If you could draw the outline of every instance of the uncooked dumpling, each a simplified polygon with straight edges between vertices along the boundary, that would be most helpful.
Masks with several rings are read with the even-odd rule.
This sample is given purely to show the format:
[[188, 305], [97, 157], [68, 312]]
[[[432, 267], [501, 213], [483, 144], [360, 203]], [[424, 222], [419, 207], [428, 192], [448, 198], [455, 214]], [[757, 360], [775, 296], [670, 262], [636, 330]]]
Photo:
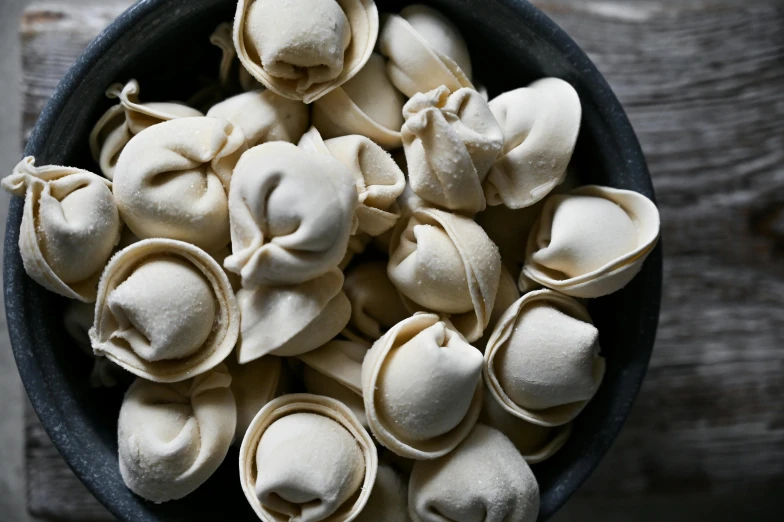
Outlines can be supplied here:
[[366, 506], [354, 522], [410, 522], [407, 513], [407, 484], [396, 470], [386, 463], [380, 462], [375, 483], [370, 497]]
[[435, 209], [422, 208], [413, 212], [405, 229], [398, 236], [393, 236], [388, 273], [392, 282], [408, 302], [404, 301], [410, 310], [422, 310], [450, 314], [452, 323], [471, 342], [480, 338], [489, 323], [499, 284], [501, 272], [501, 260], [496, 247], [481, 228], [472, 219]]
[[373, 0], [239, 0], [234, 27], [234, 42], [241, 62], [253, 76], [271, 90], [285, 97], [310, 103], [345, 83], [357, 74], [369, 59], [378, 37], [378, 12]]
[[489, 205], [504, 205], [516, 209], [530, 206], [541, 200], [564, 180], [580, 128], [581, 112], [580, 101], [576, 91], [568, 82], [555, 78], [547, 78], [536, 81], [527, 87], [511, 91], [494, 98], [488, 105], [503, 130], [504, 144], [501, 156], [490, 170], [484, 183], [485, 194]]
[[540, 290], [526, 294], [504, 313], [495, 328], [486, 348], [484, 372], [491, 394], [508, 412], [524, 420], [545, 426], [562, 426], [576, 417], [595, 394], [603, 378], [605, 367], [604, 359], [599, 354], [598, 333], [585, 309], [576, 300], [549, 290]]
[[98, 175], [79, 169], [60, 166], [36, 166], [34, 157], [26, 157], [15, 168], [12, 174], [2, 180], [2, 188], [11, 194], [25, 198], [19, 237], [19, 248], [26, 273], [35, 281], [46, 289], [66, 297], [89, 303], [95, 301], [99, 277], [120, 237], [122, 224], [115, 199], [112, 193], [112, 183]]
[[351, 318], [343, 333], [345, 337], [360, 343], [371, 345], [383, 335], [388, 329], [409, 316], [402, 302], [396, 289], [389, 279], [387, 272], [387, 263], [380, 261], [360, 264], [347, 271], [345, 277], [344, 290], [351, 304]]
[[388, 73], [393, 84], [408, 97], [412, 97], [417, 93], [430, 91], [443, 85], [452, 91], [465, 87], [473, 88], [471, 81], [471, 64], [466, 45], [456, 27], [438, 11], [423, 5], [414, 5], [406, 8], [398, 15], [390, 15], [386, 18], [379, 37], [379, 50], [388, 60]]
[[166, 384], [137, 379], [126, 393], [120, 413], [118, 428], [118, 440], [120, 472], [127, 487], [142, 498], [159, 503], [182, 498], [196, 490], [216, 471], [225, 458], [234, 436], [236, 419], [236, 405], [229, 387], [231, 378], [225, 366], [221, 365], [210, 372], [182, 382]]
[[237, 295], [242, 321], [242, 329], [238, 346], [238, 361], [243, 364], [268, 354], [280, 356], [297, 356], [320, 347], [340, 333], [348, 322], [351, 314], [351, 304], [342, 289], [344, 277], [339, 269], [335, 268], [325, 274], [302, 284], [283, 286], [257, 286], [251, 289], [240, 290]]
[[231, 234], [233, 255], [226, 259], [224, 265], [227, 269], [242, 276], [243, 286], [249, 289], [255, 285], [289, 285], [303, 283], [325, 274], [338, 266], [346, 253], [358, 199], [354, 179], [349, 169], [339, 161], [324, 154], [310, 152], [291, 144], [282, 142], [271, 142], [252, 148], [244, 154], [234, 170], [229, 198], [231, 219]]
[[191, 243], [209, 252], [215, 251], [229, 244], [229, 216], [227, 194], [231, 182], [232, 172], [240, 156], [246, 149], [244, 132], [225, 120], [202, 117], [176, 119], [153, 126], [136, 135], [123, 150], [116, 169], [113, 190], [121, 216], [126, 224], [136, 236], [142, 239], [159, 237], [179, 240]]
[[372, 346], [363, 363], [362, 372], [363, 396], [370, 429], [380, 443], [400, 456], [417, 459], [432, 459], [450, 452], [468, 434], [478, 417], [482, 402], [481, 352], [467, 343], [463, 337], [434, 314], [417, 314], [396, 325]]
[[405, 123], [401, 130], [411, 188], [419, 197], [433, 205], [446, 209], [472, 215], [485, 209], [486, 203], [482, 185], [488, 171], [496, 160], [503, 146], [503, 134], [486, 102], [475, 90], [464, 88], [454, 91], [442, 86], [431, 91], [414, 95], [404, 107]]
[[451, 453], [434, 460], [416, 462], [410, 479], [408, 500], [409, 514], [414, 522], [535, 522], [539, 513], [539, 487], [533, 472], [514, 446], [502, 433], [479, 423], [467, 438]]
[[313, 105], [313, 123], [325, 138], [331, 138], [353, 134], [365, 136], [386, 149], [393, 149], [402, 146], [400, 130], [404, 122], [402, 114], [402, 110], [405, 100], [403, 96], [392, 84], [388, 75], [384, 58], [374, 53], [365, 66], [355, 77], [318, 100]]
[[660, 222], [658, 210], [652, 201], [636, 192], [597, 186], [583, 186], [566, 195], [556, 194], [546, 200], [540, 216], [528, 238], [527, 257], [523, 272], [525, 276], [545, 286], [574, 297], [591, 298], [610, 294], [626, 286], [640, 270], [645, 260], [655, 247], [659, 236]]
[[120, 103], [110, 108], [98, 121], [92, 131], [89, 140], [93, 159], [101, 166], [101, 172], [112, 181], [120, 154], [132, 137], [150, 126], [177, 118], [204, 116], [201, 112], [180, 102], [153, 102], [143, 103], [139, 101], [140, 86], [136, 80], [131, 80], [126, 84], [113, 84], [106, 92], [106, 96], [111, 99], [119, 99]]
[[282, 97], [269, 90], [256, 90], [237, 95], [214, 105], [208, 112], [206, 116], [225, 120], [242, 129], [246, 138], [246, 143], [249, 148], [271, 141], [284, 141], [292, 143], [296, 143], [308, 128], [309, 119], [308, 108], [304, 103]]
[[113, 257], [103, 274], [99, 288], [94, 327], [89, 331], [95, 354], [105, 356], [125, 369], [148, 380], [159, 382], [178, 382], [208, 371], [226, 359], [234, 347], [239, 333], [239, 312], [234, 294], [227, 276], [213, 258], [193, 245], [173, 240], [154, 239], [137, 242]]
[[304, 394], [292, 394], [275, 399], [262, 409], [252, 423], [243, 441], [240, 453], [240, 481], [247, 500], [260, 518], [266, 521], [289, 521], [308, 522], [352, 520], [366, 505], [376, 478], [378, 463], [377, 451], [372, 439], [349, 409], [338, 401], [326, 397]]

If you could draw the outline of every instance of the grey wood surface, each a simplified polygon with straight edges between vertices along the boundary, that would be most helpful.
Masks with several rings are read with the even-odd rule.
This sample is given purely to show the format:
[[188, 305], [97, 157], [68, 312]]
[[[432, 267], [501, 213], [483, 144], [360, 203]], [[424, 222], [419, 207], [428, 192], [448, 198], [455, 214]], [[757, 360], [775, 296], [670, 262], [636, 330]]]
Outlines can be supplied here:
[[[697, 520], [710, 511], [712, 520], [775, 520], [784, 513], [784, 503], [776, 494], [784, 477], [784, 264], [784, 11], [775, 0], [750, 2], [561, 2], [535, 1], [576, 39], [602, 71], [627, 110], [648, 159], [662, 213], [665, 254], [665, 292], [658, 340], [648, 376], [629, 422], [607, 458], [557, 520], [590, 520], [588, 512], [603, 509], [600, 520]], [[54, 87], [82, 48], [129, 0], [34, 5], [26, 11], [22, 25], [24, 79], [24, 130], [29, 130]], [[27, 461], [30, 509], [34, 514], [66, 520], [106, 520], [105, 512], [73, 477], [31, 415], [28, 425]], [[696, 503], [698, 511], [669, 510], [652, 501], [710, 493], [718, 495]], [[751, 504], [720, 508], [723, 493], [748, 494]]]

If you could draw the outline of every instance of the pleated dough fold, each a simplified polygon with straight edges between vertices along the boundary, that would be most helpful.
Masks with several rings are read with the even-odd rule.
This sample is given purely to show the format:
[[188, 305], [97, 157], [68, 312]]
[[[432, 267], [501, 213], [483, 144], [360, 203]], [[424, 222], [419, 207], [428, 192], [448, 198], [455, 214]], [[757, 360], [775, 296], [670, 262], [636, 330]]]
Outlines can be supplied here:
[[284, 97], [311, 103], [348, 81], [358, 73], [369, 59], [378, 38], [378, 12], [374, 0], [239, 0], [234, 25], [234, 44], [241, 62], [254, 77], [268, 88]]
[[578, 188], [566, 195], [556, 194], [546, 200], [540, 216], [528, 237], [526, 263], [523, 269], [523, 275], [547, 287], [574, 297], [587, 298], [601, 297], [622, 289], [639, 273], [645, 260], [657, 245], [660, 229], [659, 213], [654, 203], [637, 192], [591, 185]]
[[236, 405], [229, 387], [232, 378], [222, 364], [210, 372], [180, 383], [164, 384], [137, 379], [126, 393], [120, 413], [118, 428], [118, 439], [120, 471], [125, 483], [131, 491], [148, 500], [159, 503], [182, 498], [196, 490], [216, 471], [225, 458], [234, 436], [236, 420]]

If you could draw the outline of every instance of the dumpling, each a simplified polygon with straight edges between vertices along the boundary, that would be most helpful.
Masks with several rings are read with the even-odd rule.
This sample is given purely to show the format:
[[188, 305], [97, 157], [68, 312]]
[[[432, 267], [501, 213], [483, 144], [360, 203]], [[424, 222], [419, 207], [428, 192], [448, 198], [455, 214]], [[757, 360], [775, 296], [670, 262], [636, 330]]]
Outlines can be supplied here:
[[501, 156], [491, 168], [484, 183], [485, 195], [489, 205], [504, 205], [515, 209], [530, 206], [542, 199], [564, 180], [579, 132], [582, 111], [578, 94], [570, 84], [557, 78], [546, 78], [533, 83], [526, 88], [517, 89], [498, 96], [489, 103], [490, 109], [503, 130], [504, 142]]
[[350, 341], [334, 340], [317, 349], [303, 354], [297, 357], [306, 364], [303, 370], [303, 379], [306, 390], [310, 393], [327, 396], [338, 400], [350, 408], [365, 428], [367, 423], [362, 396], [361, 369], [368, 347]]
[[120, 472], [127, 487], [142, 498], [159, 503], [182, 498], [196, 490], [217, 470], [227, 454], [235, 433], [236, 413], [235, 402], [229, 387], [231, 378], [225, 366], [221, 365], [210, 372], [182, 382], [166, 384], [137, 379], [124, 396], [118, 423], [118, 444]]
[[113, 190], [122, 219], [135, 235], [142, 239], [162, 237], [191, 243], [209, 252], [218, 250], [229, 243], [229, 216], [227, 194], [231, 182], [232, 172], [241, 154], [246, 150], [245, 136], [241, 129], [224, 120], [202, 117], [176, 119], [153, 126], [135, 136], [123, 150], [116, 168]]
[[347, 324], [351, 315], [351, 304], [342, 289], [344, 277], [341, 271], [336, 268], [323, 275], [301, 284], [286, 286], [258, 286], [254, 288], [240, 290], [237, 295], [242, 321], [241, 333], [237, 349], [239, 362], [243, 364], [269, 354], [280, 356], [296, 356], [318, 348], [339, 334]]
[[388, 278], [386, 262], [376, 261], [357, 265], [346, 272], [345, 277], [344, 290], [351, 304], [351, 318], [347, 326], [342, 333], [347, 338], [362, 344], [371, 345], [393, 326], [409, 316], [402, 302], [396, 289]]
[[478, 225], [469, 218], [434, 209], [423, 208], [414, 211], [407, 225], [400, 235], [393, 237], [388, 273], [390, 279], [404, 298], [404, 304], [412, 311], [419, 309], [449, 315], [457, 330], [471, 343], [481, 337], [490, 320], [501, 276], [501, 261], [497, 248]]
[[355, 77], [318, 100], [313, 104], [313, 124], [325, 138], [331, 138], [355, 134], [365, 136], [386, 149], [393, 149], [402, 146], [400, 130], [404, 122], [402, 112], [405, 101], [403, 96], [392, 84], [388, 76], [385, 59], [381, 55], [373, 53], [365, 66]]
[[407, 499], [408, 489], [407, 484], [396, 470], [386, 463], [379, 462], [376, 481], [367, 504], [363, 510], [353, 522], [410, 522], [407, 513]]
[[417, 93], [430, 91], [443, 85], [453, 91], [466, 87], [473, 88], [470, 78], [472, 73], [470, 57], [465, 43], [457, 28], [439, 12], [427, 6], [421, 5], [415, 5], [404, 8], [399, 15], [391, 15], [386, 18], [379, 37], [379, 50], [388, 60], [388, 73], [393, 84], [408, 97], [412, 97]]
[[309, 151], [327, 154], [344, 164], [352, 173], [358, 194], [358, 204], [355, 215], [355, 234], [365, 234], [375, 237], [393, 228], [399, 219], [395, 206], [396, 199], [405, 191], [406, 177], [389, 154], [366, 137], [355, 135], [339, 137], [324, 141], [316, 128], [312, 127], [303, 137], [298, 146]]
[[434, 460], [416, 462], [410, 479], [408, 500], [409, 514], [414, 522], [461, 522], [465, 521], [486, 522], [535, 522], [538, 518], [540, 503], [538, 483], [529, 466], [513, 445], [502, 433], [479, 423], [467, 438], [450, 454]]
[[95, 354], [105, 356], [131, 373], [155, 382], [178, 382], [201, 374], [220, 364], [232, 351], [239, 335], [240, 319], [236, 298], [226, 275], [213, 258], [193, 245], [173, 240], [153, 239], [138, 242], [114, 256], [102, 275], [95, 312], [95, 323], [89, 334]]
[[85, 303], [78, 301], [69, 301], [64, 312], [63, 321], [66, 331], [80, 350], [93, 359], [93, 364], [89, 379], [90, 385], [94, 388], [112, 388], [118, 385], [120, 380], [124, 377], [124, 371], [118, 366], [105, 357], [96, 357], [93, 352], [89, 335], [89, 331], [93, 324], [94, 318], [94, 305], [90, 303]]
[[284, 141], [296, 144], [308, 127], [309, 119], [308, 108], [304, 103], [282, 97], [269, 90], [256, 90], [234, 96], [215, 105], [207, 112], [207, 116], [225, 120], [242, 129], [245, 135], [248, 148], [272, 141]]
[[262, 409], [253, 421], [243, 441], [240, 452], [240, 481], [247, 500], [261, 520], [279, 521], [294, 520], [304, 522], [345, 521], [354, 519], [367, 503], [376, 479], [378, 464], [377, 451], [372, 439], [348, 408], [334, 399], [306, 394], [291, 394], [275, 399]]
[[492, 396], [510, 413], [524, 420], [544, 426], [560, 426], [574, 419], [595, 394], [601, 383], [605, 372], [605, 359], [599, 355], [598, 332], [586, 310], [575, 300], [551, 290], [540, 290], [526, 294], [504, 313], [492, 333], [485, 352], [484, 376]]
[[481, 373], [482, 354], [435, 314], [417, 314], [396, 325], [373, 345], [365, 358], [362, 368], [362, 387], [369, 427], [379, 443], [400, 456], [415, 459], [433, 459], [451, 452], [468, 434], [479, 416], [483, 394]]
[[485, 387], [485, 396], [479, 422], [500, 431], [512, 442], [529, 465], [545, 461], [561, 449], [570, 436], [572, 427], [571, 423], [555, 427], [547, 427], [531, 423], [508, 412]]
[[115, 198], [112, 193], [112, 183], [98, 175], [76, 168], [57, 166], [35, 166], [35, 157], [25, 157], [15, 168], [12, 174], [2, 180], [2, 188], [10, 194], [26, 198], [19, 235], [19, 248], [26, 273], [36, 282], [48, 290], [71, 299], [76, 299], [87, 303], [94, 302], [100, 275], [120, 237], [122, 225]]
[[472, 215], [485, 209], [486, 205], [482, 184], [488, 171], [494, 163], [503, 146], [503, 134], [486, 102], [475, 90], [464, 88], [451, 92], [448, 88], [441, 86], [431, 91], [414, 95], [403, 108], [406, 120], [401, 132], [412, 190], [425, 201], [442, 208]]
[[110, 108], [98, 121], [90, 134], [89, 143], [94, 160], [100, 165], [101, 171], [108, 179], [112, 180], [120, 154], [132, 137], [150, 126], [177, 118], [204, 116], [201, 112], [180, 102], [153, 102], [143, 103], [139, 101], [140, 86], [136, 80], [131, 80], [126, 84], [114, 84], [105, 92], [108, 98], [119, 99], [120, 103]]
[[659, 239], [660, 221], [658, 210], [653, 202], [639, 193], [599, 186], [583, 186], [566, 195], [554, 195], [547, 199], [540, 216], [528, 238], [526, 263], [523, 269], [523, 275], [547, 287], [574, 297], [591, 298], [607, 295], [624, 288], [639, 272], [645, 260], [655, 247]]
[[284, 97], [311, 103], [348, 81], [358, 73], [369, 59], [378, 38], [378, 12], [374, 0], [239, 0], [234, 25], [234, 42], [241, 62], [254, 77], [268, 88]]
[[272, 356], [262, 357], [246, 364], [238, 364], [230, 355], [226, 360], [226, 365], [231, 376], [231, 390], [237, 406], [237, 421], [234, 444], [239, 447], [252, 420], [263, 407], [277, 396], [287, 391], [289, 380], [281, 358]]
[[232, 184], [229, 196], [233, 255], [226, 259], [224, 265], [227, 269], [242, 276], [243, 286], [249, 288], [255, 285], [290, 285], [302, 283], [325, 274], [339, 265], [346, 253], [358, 199], [354, 179], [349, 169], [337, 160], [322, 154], [310, 152], [291, 144], [282, 142], [271, 142], [253, 148], [244, 154], [234, 170]]

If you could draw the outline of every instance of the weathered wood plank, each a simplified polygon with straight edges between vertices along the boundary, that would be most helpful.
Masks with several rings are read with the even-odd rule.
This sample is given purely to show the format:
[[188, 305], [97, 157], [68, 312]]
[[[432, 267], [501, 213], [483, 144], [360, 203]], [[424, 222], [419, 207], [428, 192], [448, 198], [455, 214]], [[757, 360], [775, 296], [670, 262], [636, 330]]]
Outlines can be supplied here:
[[[784, 240], [784, 9], [773, 0], [752, 2], [563, 2], [535, 1], [567, 30], [596, 62], [627, 109], [648, 158], [662, 213], [665, 251], [665, 295], [658, 341], [648, 377], [631, 418], [611, 452], [578, 497], [584, 499], [606, 495], [714, 491], [775, 487], [784, 476], [784, 410], [779, 405], [784, 389]], [[29, 131], [45, 101], [80, 49], [129, 1], [106, 0], [98, 12], [83, 4], [50, 4], [29, 9], [23, 22], [25, 102], [25, 129]], [[31, 510], [69, 520], [100, 520], [96, 511], [70, 511], [73, 504], [85, 505], [83, 488], [77, 483], [65, 484], [71, 473], [45, 441], [46, 435], [32, 427], [28, 441], [38, 437], [28, 457], [29, 474], [46, 494], [30, 499]], [[654, 510], [646, 515], [636, 512], [634, 520], [658, 520]], [[694, 520], [690, 517], [668, 513], [671, 520]]]

